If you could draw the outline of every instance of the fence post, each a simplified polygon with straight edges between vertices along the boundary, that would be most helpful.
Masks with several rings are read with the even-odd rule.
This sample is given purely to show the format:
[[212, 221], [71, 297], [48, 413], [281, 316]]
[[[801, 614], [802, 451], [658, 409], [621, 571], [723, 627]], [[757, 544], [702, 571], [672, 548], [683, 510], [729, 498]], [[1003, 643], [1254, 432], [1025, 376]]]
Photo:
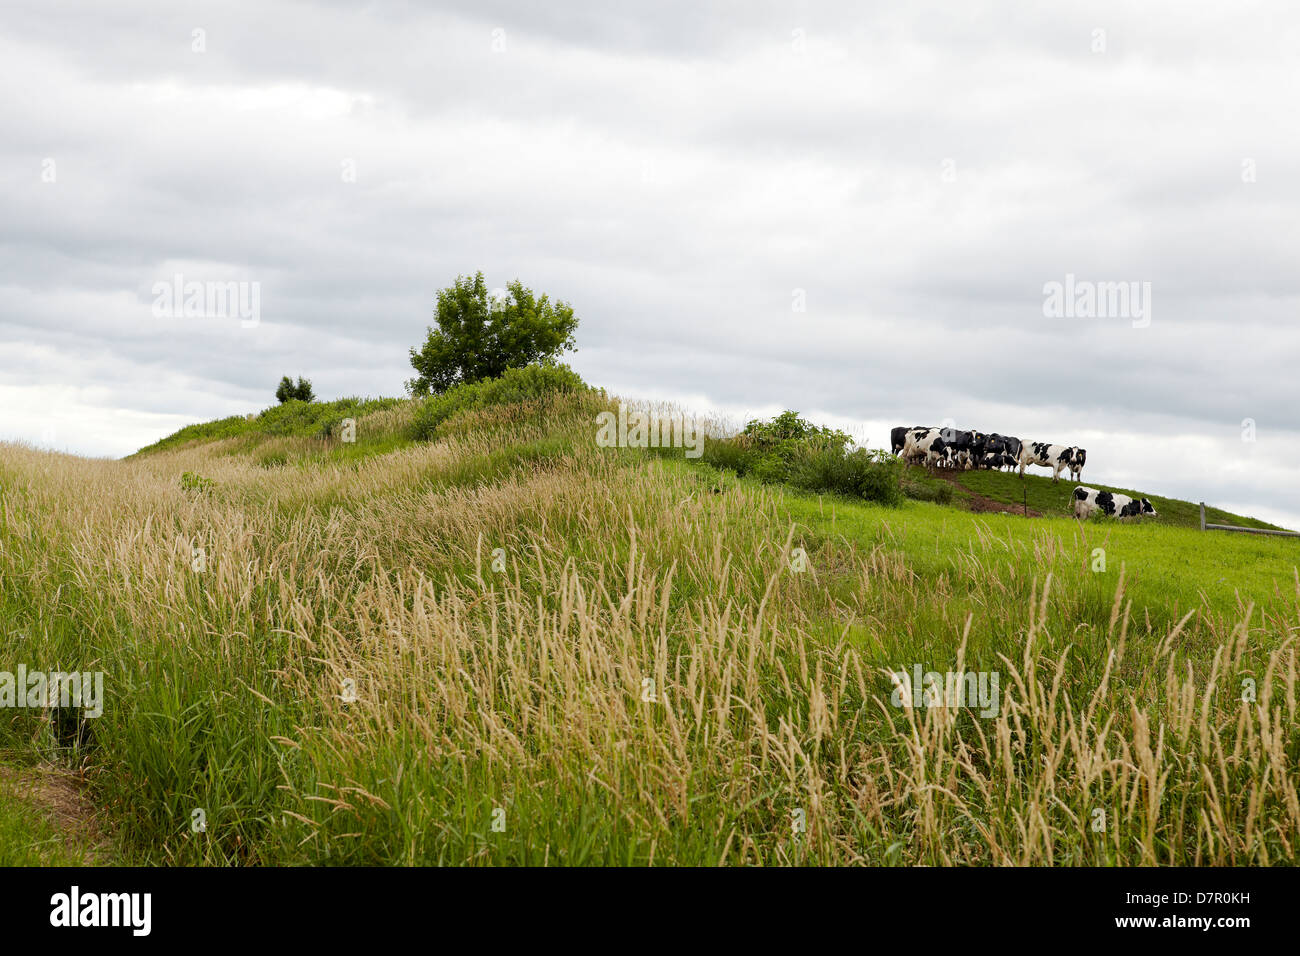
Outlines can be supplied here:
[[1200, 531], [1206, 531], [1206, 519], [1205, 504], [1202, 500], [1200, 503]]

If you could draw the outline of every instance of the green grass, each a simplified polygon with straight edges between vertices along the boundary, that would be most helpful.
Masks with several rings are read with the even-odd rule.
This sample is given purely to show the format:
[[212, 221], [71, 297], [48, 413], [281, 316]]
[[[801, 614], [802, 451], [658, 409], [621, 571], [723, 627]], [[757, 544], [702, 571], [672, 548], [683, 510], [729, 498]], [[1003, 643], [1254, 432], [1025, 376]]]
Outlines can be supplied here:
[[939, 504], [955, 504], [961, 507], [968, 507], [972, 497], [968, 490], [956, 484], [935, 476], [918, 467], [914, 467], [906, 470], [901, 481], [902, 488], [906, 497], [914, 500], [931, 502]]
[[35, 866], [87, 866], [94, 861], [88, 848], [81, 848], [39, 807], [27, 799], [16, 795], [7, 787], [0, 787], [0, 867]]
[[[1163, 496], [1150, 492], [1097, 483], [1088, 479], [1075, 483], [1064, 476], [1060, 482], [1053, 482], [1051, 478], [1027, 473], [1023, 481], [1016, 472], [980, 470], [958, 472], [955, 479], [962, 487], [1008, 505], [1022, 505], [1027, 494], [1028, 507], [1046, 516], [1068, 515], [1072, 513], [1071, 496], [1076, 484], [1127, 495], [1136, 498], [1147, 497], [1160, 515], [1155, 521], [1163, 525], [1199, 529], [1199, 504]], [[1253, 518], [1237, 515], [1206, 505], [1207, 522], [1279, 530], [1278, 526]], [[908, 477], [915, 480], [922, 469], [914, 466], [908, 469]]]
[[305, 402], [294, 400], [270, 407], [255, 416], [236, 416], [187, 426], [149, 446], [142, 448], [130, 458], [179, 448], [192, 443], [200, 443], [241, 437], [251, 440], [247, 448], [268, 438], [281, 437], [325, 437], [325, 433], [346, 418], [356, 418], [392, 407], [400, 403], [401, 399], [349, 397], [327, 402]]
[[426, 441], [443, 435], [441, 426], [455, 416], [496, 407], [548, 401], [560, 395], [588, 392], [589, 388], [570, 367], [561, 363], [553, 365], [534, 364], [508, 370], [498, 378], [458, 384], [441, 393], [418, 400], [412, 422], [412, 437]]
[[[832, 495], [812, 495], [790, 488], [783, 493], [783, 509], [813, 548], [844, 546], [857, 548], [888, 547], [906, 553], [910, 567], [923, 586], [972, 577], [967, 561], [972, 551], [982, 552], [1026, 580], [1046, 571], [1085, 585], [1108, 617], [1121, 566], [1126, 570], [1126, 590], [1155, 626], [1175, 623], [1190, 607], [1204, 608], [1229, 616], [1242, 612], [1249, 602], [1263, 603], [1296, 592], [1296, 570], [1300, 563], [1300, 542], [1280, 537], [1204, 533], [1185, 516], [1195, 505], [1161, 498], [1175, 520], [1167, 521], [1161, 506], [1161, 518], [1132, 523], [1096, 519], [1083, 524], [1070, 517], [1026, 518], [1018, 514], [966, 512], [959, 490], [952, 507], [914, 499], [897, 509]], [[1063, 492], [1047, 478], [1027, 476], [1031, 507], [1049, 514], [1065, 514], [1072, 484]], [[987, 497], [1020, 489], [1019, 476], [983, 471], [967, 473], [958, 480]], [[905, 479], [941, 485], [947, 483], [910, 469]], [[953, 613], [974, 610], [974, 605], [959, 591]], [[1217, 517], [1244, 524], [1250, 520], [1218, 510]], [[696, 470], [700, 467], [683, 462], [672, 465], [681, 472]]]
[[[972, 514], [925, 502], [910, 502], [896, 513], [846, 500], [819, 500], [791, 493], [784, 502], [791, 519], [809, 529], [814, 541], [838, 537], [862, 547], [885, 545], [907, 553], [912, 570], [931, 585], [943, 578], [969, 579], [967, 559], [972, 550], [1005, 552], [1001, 561], [1008, 570], [1027, 575], [1050, 572], [1089, 593], [1108, 616], [1121, 567], [1125, 568], [1127, 592], [1156, 628], [1173, 624], [1190, 608], [1203, 608], [1228, 616], [1239, 614], [1251, 600], [1260, 603], [1295, 591], [1295, 568], [1300, 562], [1300, 548], [1293, 540], [1251, 535], [1212, 535], [1184, 527], [1146, 523], [1092, 522], [1083, 525], [1071, 518], [1026, 518], [1012, 514]], [[958, 592], [954, 612], [974, 611], [980, 599]]]
[[[962, 474], [951, 505], [912, 500], [895, 508], [767, 484], [661, 450], [595, 449], [592, 393], [555, 402], [461, 408], [437, 423], [438, 443], [413, 444], [395, 414], [348, 446], [302, 431], [307, 412], [290, 410], [272, 428], [229, 434], [220, 459], [186, 439], [127, 463], [61, 461], [61, 472], [32, 450], [0, 451], [0, 624], [11, 660], [50, 667], [70, 661], [105, 671], [110, 700], [86, 752], [53, 752], [39, 712], [0, 712], [0, 745], [31, 758], [87, 767], [95, 799], [130, 864], [259, 864], [1000, 863], [1285, 863], [1298, 845], [1284, 791], [1300, 763], [1294, 692], [1298, 549], [1290, 539], [1200, 533], [1191, 503], [1156, 502], [1166, 518], [1134, 524], [1068, 519], [1069, 483], [984, 472]], [[954, 667], [1003, 673], [1009, 708], [993, 723], [959, 712], [949, 726], [890, 707], [887, 670]], [[23, 863], [58, 850], [23, 807], [0, 805], [0, 851]], [[1023, 487], [1045, 519], [966, 510], [974, 493], [1015, 505]], [[1077, 825], [1101, 805], [1116, 823], [1102, 840]], [[1244, 708], [1237, 696], [1242, 679], [1257, 679], [1266, 708]], [[208, 541], [210, 570], [191, 574], [189, 543]], [[184, 472], [219, 476], [210, 494], [180, 487]], [[640, 681], [651, 674], [670, 707], [644, 705]], [[790, 839], [790, 808], [809, 811], [809, 837]], [[340, 704], [338, 679], [355, 675], [361, 699]], [[911, 468], [907, 478], [930, 492], [948, 482]], [[208, 815], [203, 835], [189, 827], [196, 808]], [[1069, 749], [1071, 739], [1098, 747], [1093, 758]], [[1263, 733], [1271, 706], [1284, 722]], [[487, 567], [499, 547], [507, 568]]]

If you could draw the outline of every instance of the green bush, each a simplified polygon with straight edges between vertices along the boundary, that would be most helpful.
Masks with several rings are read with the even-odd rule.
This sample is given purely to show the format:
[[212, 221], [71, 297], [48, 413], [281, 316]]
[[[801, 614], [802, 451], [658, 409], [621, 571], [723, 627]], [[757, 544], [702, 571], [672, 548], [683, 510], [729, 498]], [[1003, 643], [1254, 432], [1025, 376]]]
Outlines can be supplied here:
[[182, 489], [188, 491], [195, 491], [206, 492], [211, 490], [215, 487], [215, 483], [212, 479], [201, 476], [196, 473], [185, 471], [181, 477], [180, 484]]
[[376, 411], [396, 403], [396, 399], [384, 399], [362, 402], [356, 399], [342, 399], [331, 402], [305, 402], [295, 399], [291, 399], [281, 405], [272, 407], [259, 414], [257, 421], [263, 434], [274, 436], [304, 436], [327, 437], [332, 426], [340, 422], [346, 417], [356, 417], [364, 405], [366, 412]]
[[741, 435], [745, 442], [768, 451], [775, 451], [784, 455], [810, 448], [845, 448], [852, 440], [848, 434], [823, 426], [817, 426], [800, 417], [796, 411], [786, 410], [768, 422], [755, 419], [748, 422]]
[[577, 373], [564, 364], [535, 364], [508, 370], [498, 378], [458, 385], [424, 400], [416, 410], [412, 424], [413, 438], [425, 441], [434, 439], [439, 425], [455, 414], [468, 410], [531, 401], [551, 395], [586, 391], [588, 387]]
[[784, 483], [807, 491], [836, 493], [890, 505], [901, 505], [903, 498], [900, 483], [903, 467], [900, 461], [883, 451], [862, 449], [848, 450], [852, 440], [848, 434], [826, 427], [817, 426], [799, 417], [796, 412], [787, 410], [770, 421], [751, 420], [740, 435], [733, 438], [706, 440], [702, 459], [708, 464], [768, 483]]
[[296, 400], [306, 402], [315, 402], [315, 397], [311, 382], [299, 376], [296, 385], [289, 376], [283, 376], [275, 392], [275, 396], [281, 404], [291, 400]]
[[793, 466], [789, 483], [809, 491], [838, 493], [894, 506], [901, 504], [904, 497], [900, 487], [901, 465], [897, 459], [881, 450], [858, 449], [845, 453], [842, 448], [829, 447], [809, 451], [798, 458]]

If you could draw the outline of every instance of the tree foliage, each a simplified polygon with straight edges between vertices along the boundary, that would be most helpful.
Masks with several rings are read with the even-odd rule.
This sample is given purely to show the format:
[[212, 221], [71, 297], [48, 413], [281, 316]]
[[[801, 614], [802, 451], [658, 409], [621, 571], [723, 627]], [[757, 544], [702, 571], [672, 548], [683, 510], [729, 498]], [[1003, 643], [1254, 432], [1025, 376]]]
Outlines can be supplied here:
[[311, 382], [300, 376], [295, 384], [289, 376], [283, 376], [274, 394], [280, 403], [296, 400], [307, 402], [313, 402], [315, 398]]
[[405, 385], [413, 395], [439, 394], [456, 385], [500, 377], [508, 370], [536, 363], [549, 364], [565, 352], [575, 349], [575, 332], [579, 322], [570, 305], [544, 295], [537, 297], [517, 279], [508, 285], [506, 296], [490, 297], [482, 271], [472, 277], [458, 277], [454, 285], [438, 292], [435, 316], [437, 328], [430, 326], [423, 348], [410, 350], [410, 362], [418, 374]]

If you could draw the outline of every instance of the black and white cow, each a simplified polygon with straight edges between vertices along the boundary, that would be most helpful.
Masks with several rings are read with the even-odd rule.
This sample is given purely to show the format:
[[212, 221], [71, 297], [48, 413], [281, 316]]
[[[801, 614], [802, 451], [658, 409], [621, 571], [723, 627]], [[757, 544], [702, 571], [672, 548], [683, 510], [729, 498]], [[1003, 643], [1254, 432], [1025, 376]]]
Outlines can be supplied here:
[[1086, 462], [1086, 449], [1076, 447], [1073, 448], [1073, 453], [1068, 466], [1070, 473], [1071, 480], [1080, 481], [1082, 470]]
[[942, 436], [949, 450], [949, 464], [954, 467], [968, 469], [974, 466], [977, 437], [982, 437], [978, 432], [949, 429], [942, 429]]
[[981, 467], [991, 468], [1000, 468], [1006, 466], [1015, 467], [1021, 448], [1021, 443], [1019, 439], [994, 433], [990, 434], [975, 433], [979, 435], [974, 444], [974, 454]]
[[[920, 426], [904, 429], [902, 447], [899, 453], [905, 461], [912, 462], [917, 460], [919, 453], [915, 446], [919, 440], [925, 437], [932, 431], [938, 430]], [[895, 433], [891, 431], [891, 444]]]
[[986, 451], [980, 461], [980, 466], [992, 470], [999, 470], [1005, 467], [1014, 467], [1016, 463], [1015, 459], [1005, 452], [998, 452]]
[[1010, 436], [996, 436], [1001, 440], [1004, 446], [1005, 453], [1011, 457], [1013, 466], [1018, 462], [1022, 451], [1023, 445], [1020, 439]]
[[1143, 516], [1158, 517], [1158, 513], [1147, 498], [1135, 499], [1125, 495], [1081, 486], [1075, 486], [1072, 497], [1074, 518], [1085, 520], [1095, 512], [1125, 521], [1131, 521]]
[[902, 454], [907, 442], [907, 437], [910, 432], [918, 432], [928, 430], [923, 426], [914, 426], [911, 428], [904, 426], [898, 426], [891, 429], [891, 449], [893, 454], [898, 455]]
[[941, 463], [947, 463], [951, 453], [947, 442], [943, 439], [943, 429], [931, 427], [920, 427], [909, 430], [906, 434], [902, 457], [909, 462], [922, 463], [933, 467]]
[[1025, 442], [1022, 447], [1018, 459], [1020, 477], [1024, 477], [1026, 465], [1039, 465], [1053, 470], [1053, 481], [1058, 483], [1061, 470], [1069, 466], [1076, 450], [1074, 447], [1057, 445], [1040, 442]]

